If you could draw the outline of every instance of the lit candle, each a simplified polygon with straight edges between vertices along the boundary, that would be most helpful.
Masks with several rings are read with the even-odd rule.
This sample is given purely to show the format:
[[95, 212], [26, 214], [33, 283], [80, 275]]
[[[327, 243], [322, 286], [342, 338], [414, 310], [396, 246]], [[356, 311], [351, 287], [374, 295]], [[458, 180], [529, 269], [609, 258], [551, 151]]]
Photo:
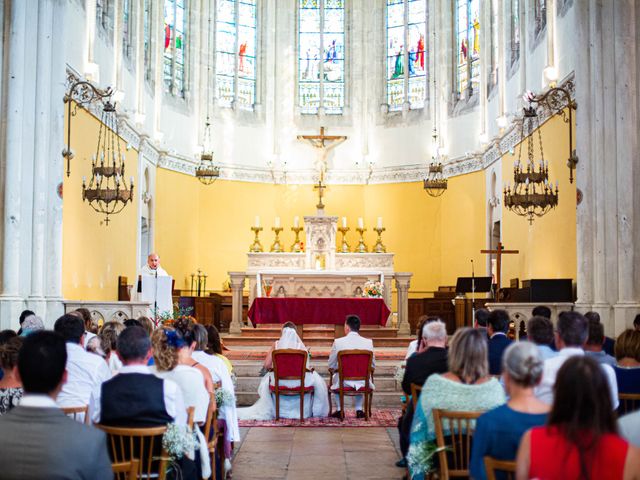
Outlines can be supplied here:
[[294, 218], [294, 227], [297, 228], [299, 227], [299, 218], [300, 217], [296, 216]]
[[342, 217], [342, 226], [343, 228], [347, 228], [347, 217]]
[[382, 229], [383, 227], [383, 221], [382, 217], [378, 217], [377, 220], [377, 227], [378, 229]]
[[257, 229], [258, 228], [260, 227], [260, 218], [259, 216], [255, 216], [255, 220], [254, 225]]
[[275, 217], [275, 228], [280, 228], [280, 217]]
[[358, 219], [358, 228], [363, 229], [364, 227], [363, 219], [364, 218], [360, 217]]

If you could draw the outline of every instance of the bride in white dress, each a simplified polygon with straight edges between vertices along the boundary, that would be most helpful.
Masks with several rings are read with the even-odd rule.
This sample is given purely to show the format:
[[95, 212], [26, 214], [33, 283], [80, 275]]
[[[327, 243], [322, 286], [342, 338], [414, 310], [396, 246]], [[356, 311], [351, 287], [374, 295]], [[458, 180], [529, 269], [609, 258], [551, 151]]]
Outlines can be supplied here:
[[[269, 389], [269, 384], [274, 385], [274, 374], [270, 372], [262, 378], [258, 388], [259, 398], [255, 404], [249, 407], [237, 409], [238, 420], [270, 420], [275, 418], [275, 400]], [[314, 386], [314, 393], [305, 395], [304, 406], [304, 417], [326, 417], [329, 412], [329, 406], [327, 384], [316, 371], [305, 373], [305, 386]], [[283, 327], [280, 338], [269, 351], [265, 360], [265, 367], [270, 368], [272, 359], [271, 354], [274, 349], [294, 349], [308, 351], [298, 335], [294, 324], [287, 322]], [[300, 419], [300, 402], [298, 396], [280, 396], [280, 418]], [[299, 386], [299, 381], [293, 380], [280, 380], [280, 386]], [[306, 368], [310, 368], [308, 362]]]

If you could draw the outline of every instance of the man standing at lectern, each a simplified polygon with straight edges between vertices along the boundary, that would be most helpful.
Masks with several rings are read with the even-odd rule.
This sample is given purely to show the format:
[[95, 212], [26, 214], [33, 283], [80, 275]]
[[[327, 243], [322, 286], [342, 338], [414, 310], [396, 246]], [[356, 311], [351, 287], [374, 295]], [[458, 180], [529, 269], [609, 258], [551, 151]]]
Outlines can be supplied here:
[[159, 276], [168, 276], [168, 274], [160, 265], [160, 260], [158, 254], [154, 253], [149, 253], [147, 260], [147, 264], [140, 268], [140, 275]]

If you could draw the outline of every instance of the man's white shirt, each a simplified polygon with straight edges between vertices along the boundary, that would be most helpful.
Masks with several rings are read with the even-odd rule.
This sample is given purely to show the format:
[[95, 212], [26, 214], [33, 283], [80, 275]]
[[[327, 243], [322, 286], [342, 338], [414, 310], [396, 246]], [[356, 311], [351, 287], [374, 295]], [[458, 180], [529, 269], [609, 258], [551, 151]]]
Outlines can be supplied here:
[[152, 269], [147, 264], [140, 268], [140, 275], [155, 276], [157, 272], [158, 277], [159, 276], [169, 276], [168, 274], [162, 267], [158, 266], [156, 270]]
[[87, 352], [78, 344], [66, 342], [67, 360], [66, 369], [68, 374], [68, 378], [57, 398], [57, 404], [61, 407], [78, 407], [88, 405], [92, 391], [104, 382], [112, 377], [111, 371], [104, 359], [95, 354]]
[[[553, 389], [558, 372], [566, 360], [574, 356], [584, 355], [583, 349], [576, 347], [567, 347], [560, 350], [557, 355], [544, 361], [544, 368], [541, 382], [535, 389], [535, 394], [538, 399], [550, 405], [553, 404], [554, 397], [553, 394]], [[616, 410], [619, 404], [617, 382], [615, 372], [610, 365], [600, 364], [607, 377], [613, 408]]]
[[[335, 339], [334, 341], [328, 361], [328, 367], [337, 371], [338, 367], [338, 352], [344, 350], [367, 350], [374, 351], [372, 340], [361, 336], [356, 332], [351, 332], [343, 337]], [[364, 386], [365, 382], [363, 381], [346, 381], [344, 385], [355, 388], [360, 388]], [[332, 388], [339, 388], [339, 381], [337, 373], [333, 377]], [[372, 368], [375, 367], [375, 353], [372, 359]], [[369, 384], [373, 387], [373, 384]]]
[[[165, 408], [168, 414], [174, 419], [174, 423], [178, 425], [187, 425], [187, 416], [186, 409], [182, 393], [177, 384], [171, 380], [163, 379], [163, 395]], [[92, 392], [90, 396], [89, 409], [89, 415], [94, 423], [100, 423], [101, 407], [101, 389], [102, 385], [100, 383]], [[129, 366], [124, 366], [120, 369], [118, 374], [139, 373], [143, 374], [154, 375], [149, 367], [142, 365], [131, 365]]]

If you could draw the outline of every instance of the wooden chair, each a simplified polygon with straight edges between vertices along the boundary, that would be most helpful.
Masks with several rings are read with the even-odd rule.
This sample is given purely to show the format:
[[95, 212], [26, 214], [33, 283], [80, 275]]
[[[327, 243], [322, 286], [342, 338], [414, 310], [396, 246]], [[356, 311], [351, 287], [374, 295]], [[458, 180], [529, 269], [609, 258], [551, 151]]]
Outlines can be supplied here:
[[193, 430], [194, 422], [195, 406], [190, 406], [186, 408], [187, 414], [187, 426]]
[[[436, 434], [437, 447], [442, 450], [438, 452], [440, 464], [440, 479], [447, 480], [451, 477], [469, 477], [469, 462], [471, 451], [471, 443], [475, 426], [474, 422], [483, 412], [462, 412], [433, 409], [433, 415]], [[445, 437], [444, 422], [448, 423], [449, 431]], [[451, 467], [448, 462], [452, 463]]]
[[[369, 350], [344, 350], [338, 352], [338, 371], [339, 385], [337, 389], [329, 388], [329, 404], [331, 410], [331, 393], [338, 394], [340, 399], [340, 405], [341, 419], [344, 419], [344, 395], [349, 396], [364, 395], [364, 406], [365, 420], [368, 421], [371, 414], [371, 407], [373, 391], [370, 385], [373, 379], [374, 370], [372, 366], [373, 352]], [[344, 385], [344, 381], [364, 381], [365, 385], [358, 389]], [[328, 369], [331, 376], [336, 372], [332, 369]]]
[[135, 480], [139, 479], [137, 475], [140, 461], [136, 459], [132, 459], [131, 461], [125, 462], [112, 463], [112, 469], [114, 473], [114, 480]]
[[[272, 370], [274, 374], [274, 385], [269, 385], [270, 391], [275, 394], [275, 406], [276, 420], [279, 420], [280, 404], [280, 396], [300, 396], [300, 421], [304, 423], [304, 400], [305, 394], [314, 394], [314, 386], [305, 387], [305, 375], [307, 371], [306, 365], [308, 356], [307, 352], [303, 350], [291, 349], [276, 349], [272, 351]], [[299, 381], [299, 386], [289, 387], [280, 385], [280, 380], [295, 380]]]
[[640, 409], [640, 393], [618, 393], [619, 401], [619, 406], [617, 411], [620, 416]]
[[219, 443], [223, 438], [218, 426], [218, 414], [217, 405], [214, 391], [210, 395], [209, 405], [207, 411], [203, 433], [208, 445], [208, 451], [210, 456], [211, 468], [215, 471], [216, 457], [220, 449], [219, 447]]
[[484, 462], [487, 480], [496, 480], [496, 476], [495, 472], [499, 471], [507, 473], [506, 479], [510, 480], [515, 480], [516, 465], [516, 461], [512, 461], [498, 460], [494, 458], [489, 456], [484, 456]]
[[114, 427], [98, 424], [94, 425], [106, 433], [108, 446], [112, 462], [117, 463], [127, 462], [135, 459], [140, 461], [137, 471], [137, 476], [141, 478], [148, 478], [152, 476], [160, 480], [165, 480], [167, 464], [169, 459], [167, 452], [162, 446], [162, 438], [167, 428], [166, 426], [156, 427], [136, 428]]
[[90, 419], [88, 413], [88, 405], [83, 406], [73, 407], [63, 407], [62, 410], [66, 415], [81, 423], [90, 424]]
[[419, 384], [411, 383], [410, 388], [411, 386], [411, 395], [414, 412], [415, 412], [417, 405], [418, 400], [423, 387]]

